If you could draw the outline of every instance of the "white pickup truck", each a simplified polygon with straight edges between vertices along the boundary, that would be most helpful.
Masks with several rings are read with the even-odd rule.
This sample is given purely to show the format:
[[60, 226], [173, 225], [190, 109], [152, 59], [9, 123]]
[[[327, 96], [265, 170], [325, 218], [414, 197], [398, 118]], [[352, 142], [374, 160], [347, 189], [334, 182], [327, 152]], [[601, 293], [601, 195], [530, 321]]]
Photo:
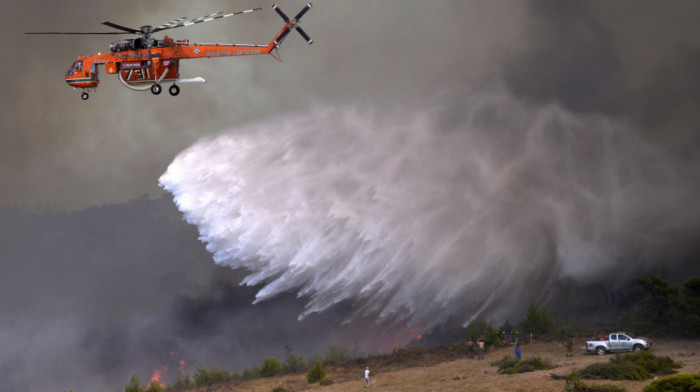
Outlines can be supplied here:
[[636, 351], [647, 350], [651, 348], [652, 342], [650, 339], [643, 337], [636, 337], [630, 333], [622, 332], [615, 332], [607, 336], [602, 336], [597, 340], [586, 341], [586, 350], [589, 352], [594, 352], [599, 355], [603, 355], [610, 352]]

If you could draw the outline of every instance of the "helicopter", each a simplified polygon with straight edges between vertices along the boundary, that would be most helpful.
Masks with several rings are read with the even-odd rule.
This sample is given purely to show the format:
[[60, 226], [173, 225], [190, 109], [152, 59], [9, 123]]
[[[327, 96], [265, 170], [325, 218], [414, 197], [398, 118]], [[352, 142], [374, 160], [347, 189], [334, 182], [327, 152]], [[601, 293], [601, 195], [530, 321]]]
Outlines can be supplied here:
[[137, 29], [127, 27], [104, 20], [102, 24], [121, 31], [101, 32], [26, 32], [26, 34], [112, 35], [121, 34], [137, 35], [137, 37], [111, 42], [108, 53], [78, 57], [65, 74], [65, 79], [69, 86], [82, 91], [81, 98], [86, 101], [89, 97], [88, 91], [95, 91], [99, 84], [98, 66], [104, 64], [106, 74], [116, 74], [120, 82], [127, 88], [137, 91], [149, 91], [156, 96], [162, 92], [162, 83], [173, 83], [168, 90], [171, 96], [177, 96], [181, 90], [176, 83], [205, 83], [202, 77], [188, 78], [180, 78], [179, 68], [180, 60], [187, 59], [271, 54], [278, 61], [282, 61], [278, 50], [282, 42], [294, 28], [310, 45], [314, 42], [299, 25], [300, 18], [313, 6], [309, 2], [292, 20], [275, 4], [271, 6], [285, 22], [283, 27], [268, 44], [250, 44], [192, 43], [188, 40], [175, 40], [167, 35], [162, 39], [152, 38], [152, 34], [162, 31], [191, 25], [262, 10], [266, 7], [262, 7], [231, 13], [224, 11], [192, 19], [184, 17], [176, 19], [158, 26], [145, 25]]

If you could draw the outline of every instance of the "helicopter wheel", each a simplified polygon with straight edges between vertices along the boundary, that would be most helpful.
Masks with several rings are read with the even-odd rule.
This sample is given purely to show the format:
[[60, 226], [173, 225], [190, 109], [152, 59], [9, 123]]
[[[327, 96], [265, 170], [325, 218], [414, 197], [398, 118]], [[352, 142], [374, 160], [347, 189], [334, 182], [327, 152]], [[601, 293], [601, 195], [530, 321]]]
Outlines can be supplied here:
[[158, 84], [153, 84], [150, 89], [153, 94], [155, 95], [159, 95], [162, 91], [162, 87]]
[[81, 95], [81, 97], [83, 100], [87, 100], [89, 98], [89, 94], [87, 92], [83, 92]]
[[180, 90], [179, 86], [178, 86], [174, 84], [169, 88], [169, 92], [171, 96], [176, 96], [179, 94]]

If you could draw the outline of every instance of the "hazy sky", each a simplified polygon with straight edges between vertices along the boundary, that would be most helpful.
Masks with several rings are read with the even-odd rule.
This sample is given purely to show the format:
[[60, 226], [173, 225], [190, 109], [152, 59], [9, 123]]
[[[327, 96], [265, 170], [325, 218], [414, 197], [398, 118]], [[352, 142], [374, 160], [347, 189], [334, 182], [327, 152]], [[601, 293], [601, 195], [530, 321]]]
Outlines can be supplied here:
[[[199, 16], [220, 10], [241, 10], [264, 5], [256, 1], [169, 1], [96, 3], [89, 1], [50, 2], [30, 0], [2, 6], [6, 55], [3, 61], [0, 142], [0, 203], [26, 203], [69, 209], [128, 200], [146, 193], [158, 195], [157, 179], [177, 153], [200, 138], [229, 127], [263, 120], [269, 116], [308, 109], [311, 103], [368, 103], [380, 106], [418, 104], [446, 90], [467, 90], [485, 81], [499, 79], [521, 99], [560, 103], [572, 111], [600, 113], [634, 121], [639, 131], [655, 141], [687, 143], [695, 134], [699, 97], [698, 69], [700, 34], [695, 17], [700, 7], [696, 2], [578, 2], [540, 1], [531, 2], [413, 1], [318, 1], [301, 23], [315, 41], [311, 47], [293, 33], [282, 47], [283, 64], [267, 56], [242, 58], [189, 60], [180, 64], [182, 77], [203, 76], [207, 84], [183, 85], [179, 97], [129, 91], [101, 68], [101, 85], [86, 103], [64, 82], [63, 74], [77, 56], [107, 51], [111, 41], [124, 36], [49, 36], [23, 35], [24, 31], [110, 31], [99, 22], [106, 20], [128, 26], [163, 23], [181, 16]], [[281, 27], [283, 21], [269, 8], [264, 11], [169, 31], [174, 38], [210, 42], [267, 43]], [[305, 2], [281, 0], [280, 6], [293, 16]]]

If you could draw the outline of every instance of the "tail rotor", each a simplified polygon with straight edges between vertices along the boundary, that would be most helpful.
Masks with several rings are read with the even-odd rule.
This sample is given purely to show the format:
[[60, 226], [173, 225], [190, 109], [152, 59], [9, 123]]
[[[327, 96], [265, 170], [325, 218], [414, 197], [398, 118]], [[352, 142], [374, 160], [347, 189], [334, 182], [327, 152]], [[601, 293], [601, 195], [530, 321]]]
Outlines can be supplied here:
[[288, 25], [275, 39], [274, 42], [276, 46], [279, 46], [293, 28], [297, 31], [308, 44], [312, 44], [314, 42], [305, 31], [298, 25], [300, 20], [306, 12], [308, 12], [312, 5], [311, 3], [308, 3], [291, 21], [288, 17], [275, 3], [272, 7]]

